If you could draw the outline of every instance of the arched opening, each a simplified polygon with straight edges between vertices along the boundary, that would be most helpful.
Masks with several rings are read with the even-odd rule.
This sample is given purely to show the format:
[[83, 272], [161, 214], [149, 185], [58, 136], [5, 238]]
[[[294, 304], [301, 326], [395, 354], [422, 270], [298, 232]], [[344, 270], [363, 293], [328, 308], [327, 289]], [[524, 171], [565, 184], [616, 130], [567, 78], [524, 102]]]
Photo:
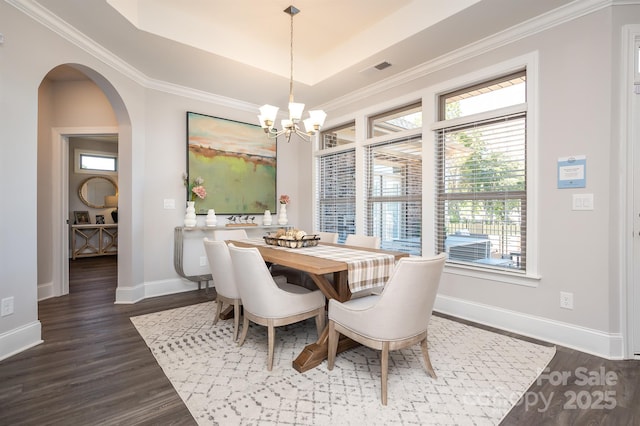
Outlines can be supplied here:
[[[74, 140], [104, 139], [102, 141], [117, 139], [116, 153], [118, 160], [117, 186], [118, 190], [118, 213], [117, 236], [118, 282], [132, 282], [121, 278], [131, 276], [130, 260], [131, 244], [131, 210], [129, 201], [131, 192], [131, 128], [129, 115], [122, 99], [113, 85], [100, 74], [90, 68], [76, 64], [65, 64], [52, 69], [43, 80], [39, 88], [38, 127], [38, 214], [42, 219], [38, 224], [38, 300], [62, 295], [68, 292], [68, 265], [72, 243], [69, 232], [73, 219], [73, 210], [70, 206], [70, 192], [72, 200], [78, 196], [69, 185], [69, 171], [74, 168]], [[95, 215], [99, 214], [103, 216], [106, 210], [93, 209], [91, 224], [96, 222]]]

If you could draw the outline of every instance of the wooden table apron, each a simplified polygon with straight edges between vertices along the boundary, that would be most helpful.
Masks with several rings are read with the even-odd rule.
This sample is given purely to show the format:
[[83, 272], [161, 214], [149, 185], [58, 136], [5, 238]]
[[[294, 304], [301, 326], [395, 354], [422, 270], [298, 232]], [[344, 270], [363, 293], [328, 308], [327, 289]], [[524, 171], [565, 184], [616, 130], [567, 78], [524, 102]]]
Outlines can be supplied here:
[[[285, 266], [306, 272], [328, 299], [335, 299], [343, 302], [352, 298], [348, 283], [347, 263], [305, 254], [303, 248], [298, 251], [284, 250], [262, 245], [256, 245], [243, 241], [229, 241], [239, 247], [254, 247], [258, 249], [265, 261]], [[328, 323], [316, 342], [306, 346], [293, 362], [293, 368], [302, 373], [320, 364], [327, 358], [328, 344]], [[338, 353], [357, 346], [358, 343], [341, 335], [338, 347]], [[350, 249], [390, 254], [394, 255], [396, 260], [409, 255], [404, 253], [349, 246]], [[333, 284], [326, 278], [326, 274], [333, 274]], [[334, 245], [340, 247], [347, 247], [342, 244], [320, 243], [324, 245]]]

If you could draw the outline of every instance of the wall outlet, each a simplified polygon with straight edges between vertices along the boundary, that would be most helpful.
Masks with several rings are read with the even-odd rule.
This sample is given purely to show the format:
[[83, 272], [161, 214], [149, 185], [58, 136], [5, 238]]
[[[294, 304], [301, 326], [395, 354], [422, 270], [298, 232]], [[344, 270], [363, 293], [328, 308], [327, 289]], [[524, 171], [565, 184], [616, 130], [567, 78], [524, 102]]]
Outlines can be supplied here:
[[560, 307], [566, 309], [573, 309], [573, 293], [565, 292], [560, 292]]
[[201, 256], [200, 259], [200, 266], [207, 266], [207, 257], [205, 256]]
[[14, 299], [13, 297], [9, 297], [1, 300], [0, 309], [0, 316], [6, 316], [10, 315], [14, 313]]

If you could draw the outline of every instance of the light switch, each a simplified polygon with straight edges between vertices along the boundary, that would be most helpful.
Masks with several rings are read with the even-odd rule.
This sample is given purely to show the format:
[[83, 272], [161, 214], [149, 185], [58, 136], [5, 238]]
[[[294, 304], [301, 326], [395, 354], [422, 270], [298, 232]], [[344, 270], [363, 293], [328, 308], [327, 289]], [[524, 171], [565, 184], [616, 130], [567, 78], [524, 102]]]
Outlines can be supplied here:
[[175, 200], [173, 199], [164, 199], [164, 209], [175, 209]]
[[573, 194], [573, 201], [572, 210], [594, 210], [594, 199], [593, 194]]

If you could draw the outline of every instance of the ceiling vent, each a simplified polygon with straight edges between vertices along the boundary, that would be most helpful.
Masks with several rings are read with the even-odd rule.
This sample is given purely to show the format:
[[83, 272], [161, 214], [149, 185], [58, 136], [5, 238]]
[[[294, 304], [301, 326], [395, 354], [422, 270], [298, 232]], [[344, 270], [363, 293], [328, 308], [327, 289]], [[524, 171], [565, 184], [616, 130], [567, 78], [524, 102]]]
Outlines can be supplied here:
[[374, 66], [374, 68], [380, 71], [385, 69], [391, 66], [392, 64], [386, 61], [384, 61]]

